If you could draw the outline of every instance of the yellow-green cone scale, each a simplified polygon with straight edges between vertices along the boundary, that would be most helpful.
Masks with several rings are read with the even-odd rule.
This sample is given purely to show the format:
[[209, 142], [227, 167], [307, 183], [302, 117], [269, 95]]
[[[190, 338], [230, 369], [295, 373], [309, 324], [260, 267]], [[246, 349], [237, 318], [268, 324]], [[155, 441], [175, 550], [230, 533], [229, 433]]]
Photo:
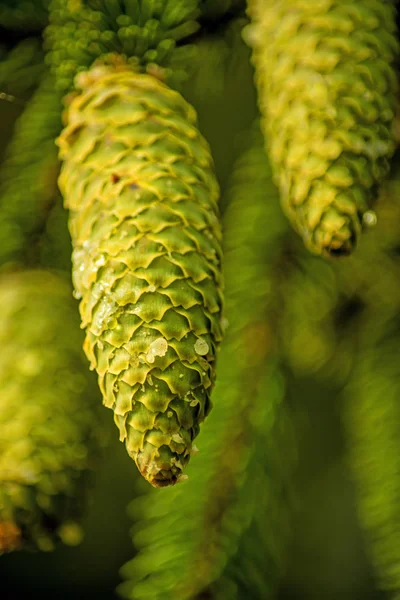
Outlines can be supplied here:
[[363, 215], [373, 205], [379, 184], [388, 173], [390, 160], [395, 148], [393, 125], [395, 112], [397, 85], [394, 63], [398, 55], [394, 3], [380, 0], [317, 0], [249, 0], [248, 6], [252, 22], [247, 31], [247, 41], [252, 47], [260, 105], [269, 152], [284, 210], [310, 250], [326, 256], [347, 255], [353, 250], [363, 225]]
[[93, 368], [97, 371], [105, 405], [113, 409], [120, 436], [143, 476], [155, 487], [175, 484], [188, 461], [199, 425], [209, 411], [216, 350], [221, 337], [221, 236], [217, 205], [219, 192], [209, 147], [197, 128], [195, 111], [180, 95], [150, 75], [100, 66], [78, 76], [77, 88], [81, 90], [71, 101], [65, 114], [66, 126], [58, 141], [63, 164], [59, 182], [70, 216], [69, 221], [73, 244], [73, 278], [86, 335], [85, 350]]
[[81, 348], [82, 334], [79, 328], [79, 317], [69, 284], [57, 276], [43, 271], [27, 271], [2, 276], [0, 280], [0, 344], [1, 348], [0, 379], [0, 553], [21, 548], [52, 549], [58, 540], [68, 544], [78, 543], [82, 536], [80, 521], [86, 503], [87, 485], [101, 434], [97, 412], [96, 389]]

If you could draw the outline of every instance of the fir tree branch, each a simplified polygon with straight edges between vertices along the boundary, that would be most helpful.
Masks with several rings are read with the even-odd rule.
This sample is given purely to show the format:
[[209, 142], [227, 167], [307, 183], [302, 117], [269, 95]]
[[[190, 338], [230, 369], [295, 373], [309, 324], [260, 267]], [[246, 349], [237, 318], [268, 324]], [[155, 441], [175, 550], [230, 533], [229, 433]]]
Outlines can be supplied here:
[[48, 18], [48, 7], [50, 0], [0, 0], [0, 26], [12, 30], [22, 30], [32, 32], [41, 30], [46, 25]]
[[49, 208], [48, 216], [46, 221], [42, 223], [43, 229], [39, 242], [39, 263], [43, 269], [54, 269], [71, 273], [71, 261], [72, 247], [70, 234], [68, 228], [68, 212], [64, 209], [61, 195], [55, 198], [55, 202]]
[[[184, 599], [195, 598], [210, 587], [217, 589], [217, 581], [227, 567], [225, 578], [236, 597], [234, 576], [227, 565], [238, 549], [243, 535], [260, 518], [265, 524], [263, 510], [274, 505], [274, 494], [279, 495], [287, 464], [283, 463], [279, 468], [271, 468], [277, 449], [272, 441], [284, 393], [284, 387], [276, 352], [273, 323], [274, 301], [274, 262], [280, 251], [280, 240], [286, 226], [281, 216], [274, 186], [267, 171], [259, 166], [266, 163], [259, 136], [253, 147], [242, 157], [236, 168], [230, 194], [231, 201], [225, 220], [225, 272], [227, 287], [226, 312], [229, 323], [227, 334], [219, 358], [219, 375], [214, 396], [215, 406], [199, 438], [200, 452], [188, 470], [189, 480], [158, 495], [147, 494], [133, 502], [129, 510], [137, 523], [132, 537], [140, 553], [122, 569], [123, 576], [129, 580], [118, 588], [122, 595], [130, 599], [153, 598]], [[276, 523], [279, 534], [268, 528], [263, 531], [263, 552], [267, 553], [273, 565], [267, 576], [273, 578], [281, 557], [279, 535], [284, 539], [282, 513]], [[271, 441], [269, 460], [265, 461], [264, 451], [268, 445], [267, 438]]]
[[400, 370], [397, 357], [400, 340], [400, 326], [398, 318], [377, 336], [367, 327], [360, 339], [356, 365], [351, 382], [344, 391], [345, 409], [345, 420], [349, 450], [349, 459], [357, 489], [356, 500], [361, 524], [364, 528], [368, 551], [377, 576], [380, 587], [395, 594], [396, 599], [400, 593], [400, 552], [399, 539], [400, 517], [400, 480], [399, 465], [400, 437]]
[[32, 250], [32, 246], [40, 236], [45, 226], [49, 209], [58, 197], [57, 182], [59, 167], [55, 139], [61, 128], [61, 96], [54, 88], [53, 80], [47, 73], [16, 124], [14, 135], [7, 150], [7, 156], [1, 167], [0, 174], [0, 224], [2, 244], [0, 251], [0, 265], [11, 261], [19, 263], [34, 264], [39, 259]]
[[18, 44], [11, 50], [5, 53], [0, 62], [0, 94], [13, 95], [18, 97], [17, 101], [26, 96], [37, 86], [45, 71], [44, 56], [39, 39], [34, 37], [25, 39]]

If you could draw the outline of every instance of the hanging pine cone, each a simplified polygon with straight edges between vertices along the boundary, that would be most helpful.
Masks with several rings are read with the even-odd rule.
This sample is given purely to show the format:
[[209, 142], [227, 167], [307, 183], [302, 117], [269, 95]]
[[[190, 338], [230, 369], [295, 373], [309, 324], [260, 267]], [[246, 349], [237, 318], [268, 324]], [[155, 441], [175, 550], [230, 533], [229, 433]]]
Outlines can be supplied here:
[[0, 553], [24, 547], [52, 550], [55, 541], [60, 539], [66, 544], [74, 544], [81, 540], [81, 531], [79, 523], [87, 494], [88, 477], [92, 468], [100, 431], [97, 411], [96, 388], [86, 368], [85, 358], [81, 350], [81, 335], [78, 316], [72, 299], [70, 286], [59, 277], [43, 271], [29, 271], [10, 275], [3, 275], [0, 281], [0, 345], [2, 349], [0, 367]]
[[66, 113], [66, 126], [58, 141], [63, 166], [59, 182], [70, 216], [70, 227], [73, 243], [73, 274], [77, 297], [81, 298], [80, 308], [83, 326], [87, 332], [85, 351], [98, 375], [105, 405], [113, 409], [120, 436], [144, 477], [154, 486], [160, 487], [175, 483], [189, 459], [193, 440], [210, 407], [210, 393], [214, 379], [214, 364], [217, 345], [221, 338], [220, 319], [221, 315], [220, 232], [217, 203], [219, 192], [208, 145], [197, 129], [195, 111], [180, 95], [150, 75], [137, 73], [124, 68], [95, 67], [77, 77], [77, 85], [82, 91], [72, 99]]
[[354, 248], [363, 223], [369, 220], [364, 215], [376, 198], [378, 186], [389, 170], [389, 161], [395, 149], [393, 126], [397, 89], [394, 62], [398, 54], [394, 3], [386, 0], [364, 0], [358, 3], [351, 0], [281, 0], [277, 1], [249, 0], [249, 10], [253, 23], [248, 30], [248, 41], [253, 48], [260, 107], [264, 117], [264, 128], [284, 210], [308, 247], [315, 253], [328, 256], [349, 254]]

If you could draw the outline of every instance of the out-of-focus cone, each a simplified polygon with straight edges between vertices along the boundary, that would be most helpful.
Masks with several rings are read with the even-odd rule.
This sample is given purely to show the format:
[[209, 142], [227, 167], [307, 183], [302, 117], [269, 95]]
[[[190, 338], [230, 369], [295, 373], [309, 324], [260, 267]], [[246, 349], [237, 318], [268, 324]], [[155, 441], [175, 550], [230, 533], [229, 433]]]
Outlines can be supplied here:
[[2, 276], [0, 280], [0, 352], [0, 552], [29, 547], [50, 551], [59, 538], [67, 544], [77, 544], [82, 538], [80, 523], [82, 511], [85, 507], [90, 472], [101, 441], [102, 430], [97, 411], [96, 385], [87, 369], [86, 361], [81, 349], [82, 337], [79, 328], [79, 320], [69, 285], [58, 276], [40, 270], [21, 272]]
[[389, 162], [395, 148], [394, 121], [398, 86], [394, 63], [398, 54], [394, 2], [383, 0], [366, 0], [357, 3], [352, 0], [249, 0], [248, 9], [253, 22], [247, 30], [246, 39], [252, 47], [260, 105], [268, 148], [284, 210], [309, 249], [325, 256], [340, 256], [350, 254], [355, 246], [363, 224], [369, 224], [364, 215], [376, 200], [377, 188], [389, 171]]

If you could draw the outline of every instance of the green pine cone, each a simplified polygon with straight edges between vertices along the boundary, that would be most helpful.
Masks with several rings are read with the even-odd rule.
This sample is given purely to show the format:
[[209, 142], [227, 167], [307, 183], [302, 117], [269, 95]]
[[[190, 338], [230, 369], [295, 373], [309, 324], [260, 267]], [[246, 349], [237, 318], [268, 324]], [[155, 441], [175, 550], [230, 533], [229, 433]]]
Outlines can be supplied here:
[[105, 405], [113, 409], [120, 436], [143, 476], [154, 486], [161, 487], [175, 483], [189, 459], [193, 441], [210, 407], [210, 394], [214, 379], [214, 362], [221, 331], [220, 228], [217, 205], [219, 192], [208, 145], [197, 129], [195, 111], [180, 95], [150, 75], [135, 73], [124, 68], [98, 67], [78, 76], [77, 87], [83, 90], [71, 102], [66, 114], [67, 125], [58, 141], [63, 162], [59, 185], [70, 213], [70, 229], [74, 246], [73, 263], [76, 295], [82, 298], [80, 306], [82, 325], [87, 331], [85, 350], [93, 368], [97, 370]]
[[247, 39], [252, 48], [261, 110], [264, 118], [263, 125], [284, 210], [310, 250], [318, 254], [333, 256], [349, 254], [354, 248], [363, 224], [363, 216], [376, 199], [378, 185], [388, 173], [390, 160], [395, 148], [393, 125], [397, 90], [394, 62], [398, 55], [394, 3], [383, 0], [321, 0], [317, 2], [306, 0], [249, 0], [249, 10], [253, 23], [247, 31]]
[[2, 349], [0, 367], [0, 553], [20, 548], [36, 548], [42, 550], [51, 550], [58, 539], [70, 545], [78, 543], [82, 535], [79, 522], [86, 503], [87, 490], [99, 436], [96, 394], [96, 386], [86, 368], [86, 361], [81, 349], [81, 335], [78, 316], [69, 285], [57, 276], [44, 271], [27, 271], [14, 274], [3, 275], [0, 281], [0, 345]]

